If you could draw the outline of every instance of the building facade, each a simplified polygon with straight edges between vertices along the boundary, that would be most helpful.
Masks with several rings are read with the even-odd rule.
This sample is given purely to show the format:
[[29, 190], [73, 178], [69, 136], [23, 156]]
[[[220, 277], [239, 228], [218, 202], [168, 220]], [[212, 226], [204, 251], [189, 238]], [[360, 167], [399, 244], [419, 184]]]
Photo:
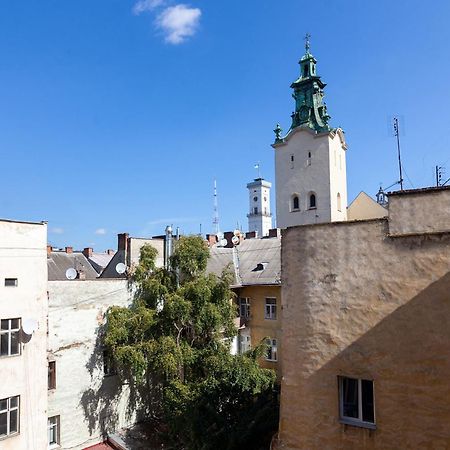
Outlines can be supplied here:
[[282, 131], [278, 124], [275, 130], [276, 138], [273, 147], [275, 151], [276, 209], [277, 227], [284, 228], [297, 225], [338, 221], [344, 221], [347, 217], [346, 149], [347, 148], [343, 131], [339, 128], [333, 128], [328, 124], [330, 117], [323, 99], [325, 85], [317, 74], [316, 60], [309, 50], [309, 42], [307, 42], [305, 55], [300, 60], [300, 77], [291, 84], [295, 101], [295, 110], [292, 114], [292, 123], [286, 135], [282, 135]]
[[282, 316], [283, 376], [281, 394], [281, 410], [278, 449], [384, 449], [417, 448], [446, 449], [450, 443], [450, 386], [450, 301], [450, 187], [393, 192], [389, 197], [388, 218], [292, 227], [282, 232]]
[[47, 276], [46, 253], [47, 229], [46, 223], [35, 223], [0, 220], [0, 345], [0, 449], [5, 450], [42, 450], [47, 448], [47, 365], [46, 361], [47, 325]]
[[272, 230], [272, 217], [270, 205], [270, 191], [272, 184], [268, 181], [261, 178], [257, 178], [252, 182], [248, 183], [247, 186], [249, 197], [249, 213], [247, 214], [248, 220], [248, 232], [257, 232], [257, 237], [261, 237], [268, 236], [270, 228]]

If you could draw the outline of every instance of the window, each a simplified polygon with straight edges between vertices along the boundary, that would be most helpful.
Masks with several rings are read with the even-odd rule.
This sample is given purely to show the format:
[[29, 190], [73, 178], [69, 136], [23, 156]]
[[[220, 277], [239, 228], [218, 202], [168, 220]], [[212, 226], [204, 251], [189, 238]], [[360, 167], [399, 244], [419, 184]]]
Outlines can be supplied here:
[[341, 211], [341, 197], [340, 193], [337, 193], [337, 209], [340, 213]]
[[292, 211], [299, 210], [299, 197], [298, 195], [294, 195], [292, 199]]
[[267, 349], [266, 360], [271, 361], [277, 361], [277, 341], [276, 339], [268, 338], [267, 340], [266, 338]]
[[276, 310], [276, 298], [266, 298], [265, 309], [265, 319], [268, 319], [275, 320], [277, 311]]
[[256, 195], [254, 198], [253, 196], [253, 199], [256, 203], [258, 199], [258, 198]]
[[117, 371], [115, 363], [113, 358], [109, 351], [105, 348], [103, 351], [103, 371], [105, 376], [117, 375]]
[[54, 361], [49, 361], [48, 366], [48, 390], [51, 390], [56, 388], [56, 362]]
[[15, 434], [19, 432], [19, 406], [20, 402], [18, 396], [8, 398], [0, 399], [0, 438]]
[[249, 318], [250, 316], [250, 299], [248, 298], [239, 298], [239, 316], [245, 318]]
[[312, 193], [309, 197], [309, 209], [315, 209], [317, 207], [316, 200], [316, 195]]
[[239, 337], [239, 342], [240, 346], [239, 351], [240, 349], [240, 354], [243, 354], [251, 349], [251, 336], [246, 334], [240, 334]]
[[49, 447], [55, 447], [59, 445], [60, 443], [60, 416], [54, 416], [48, 418], [48, 443]]
[[254, 214], [258, 214], [258, 207], [254, 207]]
[[312, 156], [311, 152], [308, 152], [307, 162], [307, 166], [311, 166]]
[[308, 75], [308, 66], [304, 66], [304, 77], [307, 77]]
[[340, 417], [341, 421], [350, 424], [360, 426], [374, 427], [375, 422], [374, 401], [374, 391], [373, 380], [367, 380], [343, 377], [339, 377], [340, 405]]
[[5, 287], [14, 287], [18, 286], [18, 279], [16, 278], [5, 278]]
[[5, 319], [1, 320], [0, 327], [0, 356], [12, 356], [20, 354], [20, 344], [19, 337], [20, 325], [20, 321], [19, 317], [14, 319]]

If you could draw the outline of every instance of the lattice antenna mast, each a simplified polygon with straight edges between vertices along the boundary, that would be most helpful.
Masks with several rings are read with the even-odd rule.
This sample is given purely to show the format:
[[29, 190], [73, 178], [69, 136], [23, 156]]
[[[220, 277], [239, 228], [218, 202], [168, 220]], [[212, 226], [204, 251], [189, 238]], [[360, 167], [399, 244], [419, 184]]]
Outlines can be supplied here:
[[213, 228], [213, 232], [216, 236], [219, 234], [220, 230], [219, 221], [218, 206], [217, 185], [216, 179], [214, 179], [214, 184], [213, 205], [213, 222], [212, 220]]
[[393, 124], [394, 136], [396, 136], [397, 144], [398, 155], [399, 173], [399, 179], [400, 189], [403, 190], [403, 183], [402, 168], [401, 157], [399, 133], [399, 121], [397, 117], [393, 117]]

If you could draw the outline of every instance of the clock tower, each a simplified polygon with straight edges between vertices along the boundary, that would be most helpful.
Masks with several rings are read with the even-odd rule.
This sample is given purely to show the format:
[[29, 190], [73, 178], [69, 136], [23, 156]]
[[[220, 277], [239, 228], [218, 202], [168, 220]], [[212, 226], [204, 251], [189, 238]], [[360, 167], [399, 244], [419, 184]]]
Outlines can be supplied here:
[[338, 221], [345, 221], [347, 217], [346, 146], [343, 129], [333, 128], [328, 124], [330, 119], [324, 99], [324, 89], [326, 85], [317, 74], [317, 61], [310, 52], [309, 34], [306, 38], [305, 53], [299, 62], [300, 68], [300, 76], [291, 85], [295, 102], [295, 109], [291, 116], [291, 126], [284, 136], [281, 128], [278, 124], [274, 131], [276, 137], [273, 146], [275, 153], [276, 198], [276, 210], [277, 224], [278, 228], [315, 223]]

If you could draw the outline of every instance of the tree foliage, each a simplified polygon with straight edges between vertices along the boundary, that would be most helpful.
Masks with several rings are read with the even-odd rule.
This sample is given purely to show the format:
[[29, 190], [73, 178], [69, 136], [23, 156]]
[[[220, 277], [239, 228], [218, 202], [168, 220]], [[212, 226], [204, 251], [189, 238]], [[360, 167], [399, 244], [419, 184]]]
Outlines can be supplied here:
[[234, 322], [236, 312], [230, 287], [231, 277], [227, 272], [220, 277], [205, 273], [209, 252], [203, 240], [196, 236], [182, 238], [177, 242], [170, 263], [170, 270], [155, 267], [156, 250], [149, 246], [141, 247], [140, 262], [133, 275], [133, 281], [136, 287], [136, 299], [130, 308], [114, 307], [109, 310], [104, 343], [113, 354], [121, 374], [149, 390], [157, 403], [153, 413], [167, 425], [168, 437], [173, 448], [200, 449], [233, 449], [245, 444], [248, 448], [265, 448], [266, 441], [277, 425], [277, 397], [274, 387], [274, 371], [260, 368], [257, 361], [264, 349], [260, 347], [243, 355], [231, 355], [230, 350], [231, 343], [237, 332]]

